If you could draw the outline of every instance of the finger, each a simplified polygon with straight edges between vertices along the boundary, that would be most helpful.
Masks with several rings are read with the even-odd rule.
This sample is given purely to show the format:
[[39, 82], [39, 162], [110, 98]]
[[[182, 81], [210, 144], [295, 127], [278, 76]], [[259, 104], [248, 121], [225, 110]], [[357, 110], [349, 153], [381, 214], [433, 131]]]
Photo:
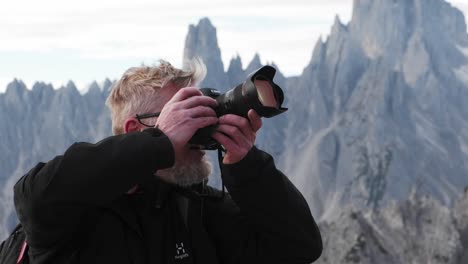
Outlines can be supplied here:
[[215, 132], [211, 135], [213, 139], [214, 139], [223, 146], [224, 146], [225, 149], [231, 152], [235, 152], [238, 148], [238, 145], [230, 138], [222, 133], [219, 132]]
[[193, 96], [181, 101], [180, 100], [179, 107], [187, 109], [201, 105], [213, 107], [216, 107], [218, 104], [216, 100], [210, 97], [206, 96]]
[[226, 114], [228, 115], [224, 115], [219, 118], [219, 123], [228, 125], [238, 127], [245, 137], [250, 138], [252, 137], [252, 133], [254, 133], [249, 121], [246, 118], [239, 116], [231, 114]]
[[262, 121], [261, 117], [257, 114], [255, 110], [251, 109], [250, 109], [248, 113], [248, 117], [250, 121], [250, 124], [254, 132], [257, 132], [262, 126]]
[[219, 124], [215, 130], [222, 133], [226, 136], [233, 140], [237, 145], [242, 146], [248, 146], [250, 141], [252, 141], [252, 137], [247, 137], [242, 133], [238, 127], [226, 124]]
[[187, 109], [185, 110], [189, 112], [190, 117], [194, 118], [201, 117], [206, 117], [210, 116], [213, 117], [217, 117], [216, 113], [212, 108], [205, 106], [200, 105], [193, 108]]
[[[197, 118], [193, 118], [191, 121], [193, 127], [199, 129], [199, 128], [203, 128], [208, 126], [216, 124], [218, 122], [218, 118], [216, 117], [199, 117]], [[195, 131], [194, 132], [195, 134]]]
[[193, 96], [198, 96], [202, 95], [202, 94], [199, 89], [198, 89], [195, 87], [184, 87], [186, 88], [182, 88], [178, 91], [175, 94], [171, 99], [169, 102], [177, 102], [182, 101]]

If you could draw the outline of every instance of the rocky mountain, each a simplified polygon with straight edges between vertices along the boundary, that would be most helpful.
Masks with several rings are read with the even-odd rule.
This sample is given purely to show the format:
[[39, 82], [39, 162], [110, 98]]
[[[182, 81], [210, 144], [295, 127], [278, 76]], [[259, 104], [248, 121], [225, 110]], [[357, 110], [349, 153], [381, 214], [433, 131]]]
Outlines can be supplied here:
[[[467, 250], [466, 231], [452, 224], [455, 218], [453, 206], [468, 183], [467, 119], [468, 57], [467, 30], [463, 14], [443, 0], [354, 0], [352, 20], [346, 26], [337, 18], [327, 39], [318, 41], [313, 51], [311, 61], [299, 77], [284, 80], [290, 110], [280, 117], [287, 119], [285, 123], [272, 119], [257, 142], [260, 147], [276, 154], [277, 162], [305, 195], [315, 215], [322, 221], [328, 248], [336, 250], [326, 251], [322, 262], [327, 263], [409, 263], [439, 262], [444, 263], [462, 263], [460, 254]], [[352, 245], [343, 240], [341, 231], [328, 229], [328, 224], [342, 226], [344, 232], [353, 232], [360, 229], [367, 235], [379, 234], [393, 239], [380, 240], [366, 237], [374, 249], [355, 247], [352, 251], [362, 257], [345, 259], [338, 254], [341, 243]], [[229, 80], [242, 79], [242, 64], [239, 58], [233, 58], [228, 69]], [[392, 216], [414, 222], [408, 228], [414, 233], [406, 243], [402, 243], [408, 231], [401, 226], [392, 227]], [[351, 208], [364, 219], [356, 225], [346, 212], [346, 208]], [[428, 223], [420, 223], [421, 219], [409, 212], [427, 213]], [[421, 233], [421, 228], [435, 228], [440, 239], [433, 233]], [[418, 196], [429, 202], [421, 210]], [[259, 65], [259, 59], [255, 58], [250, 65]], [[441, 241], [451, 242], [442, 246]]]
[[69, 82], [66, 86], [56, 90], [49, 84], [38, 82], [34, 84], [31, 90], [27, 89], [23, 81], [15, 80], [8, 85], [6, 92], [0, 95], [0, 119], [3, 123], [0, 127], [0, 151], [1, 155], [0, 164], [2, 170], [0, 174], [0, 222], [0, 238], [5, 237], [6, 229], [10, 229], [16, 222], [16, 217], [13, 210], [12, 187], [19, 177], [25, 173], [38, 162], [45, 162], [57, 155], [61, 154], [73, 143], [79, 141], [95, 142], [111, 134], [109, 114], [104, 103], [112, 83], [107, 79], [100, 87], [96, 83], [92, 84], [88, 92], [82, 96], [78, 91], [73, 82]]
[[209, 73], [201, 85], [203, 87], [215, 88], [221, 91], [225, 91], [229, 88], [228, 79], [224, 71], [224, 66], [221, 57], [221, 52], [217, 42], [216, 28], [213, 26], [208, 18], [202, 18], [197, 26], [191, 25], [190, 24], [188, 33], [186, 37], [183, 59], [183, 66], [190, 60], [192, 60], [196, 57], [202, 58], [206, 66]]
[[295, 86], [288, 95], [294, 107], [290, 109], [285, 141], [290, 147], [285, 146], [284, 154], [280, 159], [285, 169], [302, 189], [311, 203], [312, 210], [323, 219], [331, 219], [339, 215], [342, 206], [351, 203], [358, 208], [378, 208], [393, 200], [404, 200], [408, 198], [412, 189], [416, 188], [420, 193], [427, 194], [449, 207], [468, 183], [467, 114], [468, 84], [466, 80], [467, 55], [465, 50], [468, 46], [466, 25], [462, 13], [443, 0], [388, 1], [384, 0], [355, 0], [351, 22], [344, 26], [337, 17], [327, 41], [319, 40], [314, 49], [311, 61], [297, 81]]
[[[305, 196], [320, 225], [324, 239], [325, 251], [318, 263], [466, 263], [468, 259], [468, 116], [468, 44], [467, 28], [462, 13], [443, 0], [354, 0], [352, 20], [346, 25], [337, 17], [329, 35], [325, 40], [319, 40], [313, 49], [310, 62], [300, 76], [285, 78], [278, 69], [275, 81], [285, 90], [287, 113], [270, 119], [264, 119], [264, 126], [257, 138], [257, 145], [274, 155], [278, 167], [285, 172]], [[100, 85], [94, 83], [86, 94], [80, 95], [72, 82], [58, 90], [44, 83], [38, 83], [29, 91], [21, 81], [14, 80], [0, 97], [0, 120], [5, 120], [0, 128], [1, 173], [0, 182], [4, 188], [0, 206], [0, 235], [15, 222], [11, 201], [11, 187], [18, 177], [39, 161], [45, 161], [61, 152], [74, 141], [96, 141], [110, 134], [110, 120], [104, 104], [111, 82]], [[245, 68], [239, 56], [233, 57], [225, 71], [217, 41], [216, 28], [205, 17], [196, 25], [190, 25], [184, 47], [184, 63], [197, 56], [206, 63], [208, 75], [202, 86], [226, 90], [242, 82], [248, 74], [264, 64], [257, 53]], [[210, 183], [219, 187], [221, 179], [214, 177]]]
[[443, 205], [438, 201], [427, 195], [418, 195], [413, 189], [408, 200], [402, 201], [392, 201], [387, 207], [376, 210], [358, 210], [349, 204], [342, 208], [339, 216], [334, 221], [324, 221], [320, 223], [320, 229], [324, 236], [324, 253], [317, 263], [360, 263], [364, 264], [383, 263], [401, 264], [410, 263], [466, 263], [467, 258], [466, 231], [466, 218], [461, 220], [461, 215], [467, 217], [468, 191], [458, 198], [458, 205], [454, 210]]

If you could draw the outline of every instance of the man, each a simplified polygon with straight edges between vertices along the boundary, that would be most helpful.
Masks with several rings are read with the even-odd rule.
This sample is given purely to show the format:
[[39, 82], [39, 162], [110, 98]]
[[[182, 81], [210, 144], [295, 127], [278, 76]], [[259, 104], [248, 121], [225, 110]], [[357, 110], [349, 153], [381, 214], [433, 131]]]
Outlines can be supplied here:
[[[320, 233], [303, 197], [283, 174], [276, 169], [270, 155], [257, 149], [254, 145], [256, 132], [263, 126], [260, 117], [251, 109], [248, 114], [248, 119], [233, 115], [217, 117], [213, 109], [218, 103], [213, 99], [202, 95], [195, 86], [204, 77], [205, 67], [195, 60], [185, 71], [174, 68], [163, 60], [157, 67], [130, 68], [114, 86], [106, 102], [112, 112], [112, 127], [114, 135], [96, 144], [75, 143], [63, 154], [46, 163], [40, 163], [18, 181], [14, 189], [16, 210], [25, 230], [29, 247], [29, 256], [33, 263], [120, 263], [124, 264], [189, 263], [203, 264], [220, 263], [311, 263], [320, 256], [322, 248]], [[200, 147], [188, 142], [197, 130], [210, 125], [218, 126], [212, 137], [227, 149], [221, 165], [224, 182], [229, 193], [223, 196], [221, 192], [204, 186], [211, 169]]]

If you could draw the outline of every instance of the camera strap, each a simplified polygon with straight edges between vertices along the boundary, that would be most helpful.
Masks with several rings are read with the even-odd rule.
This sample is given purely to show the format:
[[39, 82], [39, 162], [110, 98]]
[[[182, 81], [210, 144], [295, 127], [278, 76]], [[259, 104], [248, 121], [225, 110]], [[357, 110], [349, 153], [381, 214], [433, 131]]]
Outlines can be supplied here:
[[224, 179], [223, 174], [222, 167], [223, 157], [224, 159], [223, 153], [227, 152], [226, 151], [221, 145], [218, 145], [217, 152], [218, 150], [218, 165], [219, 165], [222, 189], [222, 195], [221, 199], [224, 199], [225, 193]]

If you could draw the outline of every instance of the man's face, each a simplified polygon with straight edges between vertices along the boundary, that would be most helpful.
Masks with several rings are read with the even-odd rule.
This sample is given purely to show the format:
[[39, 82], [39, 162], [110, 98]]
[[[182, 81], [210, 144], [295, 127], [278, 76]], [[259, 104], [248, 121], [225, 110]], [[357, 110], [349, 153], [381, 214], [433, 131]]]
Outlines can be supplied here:
[[[173, 167], [166, 169], [157, 171], [156, 174], [164, 180], [182, 186], [189, 186], [195, 184], [200, 183], [208, 177], [211, 172], [211, 165], [207, 160], [205, 156], [205, 152], [198, 146], [190, 144], [187, 144], [179, 157], [177, 158]], [[159, 106], [156, 106], [155, 112], [160, 112], [165, 104], [169, 101], [180, 88], [179, 88], [174, 85], [168, 85], [159, 91]]]

